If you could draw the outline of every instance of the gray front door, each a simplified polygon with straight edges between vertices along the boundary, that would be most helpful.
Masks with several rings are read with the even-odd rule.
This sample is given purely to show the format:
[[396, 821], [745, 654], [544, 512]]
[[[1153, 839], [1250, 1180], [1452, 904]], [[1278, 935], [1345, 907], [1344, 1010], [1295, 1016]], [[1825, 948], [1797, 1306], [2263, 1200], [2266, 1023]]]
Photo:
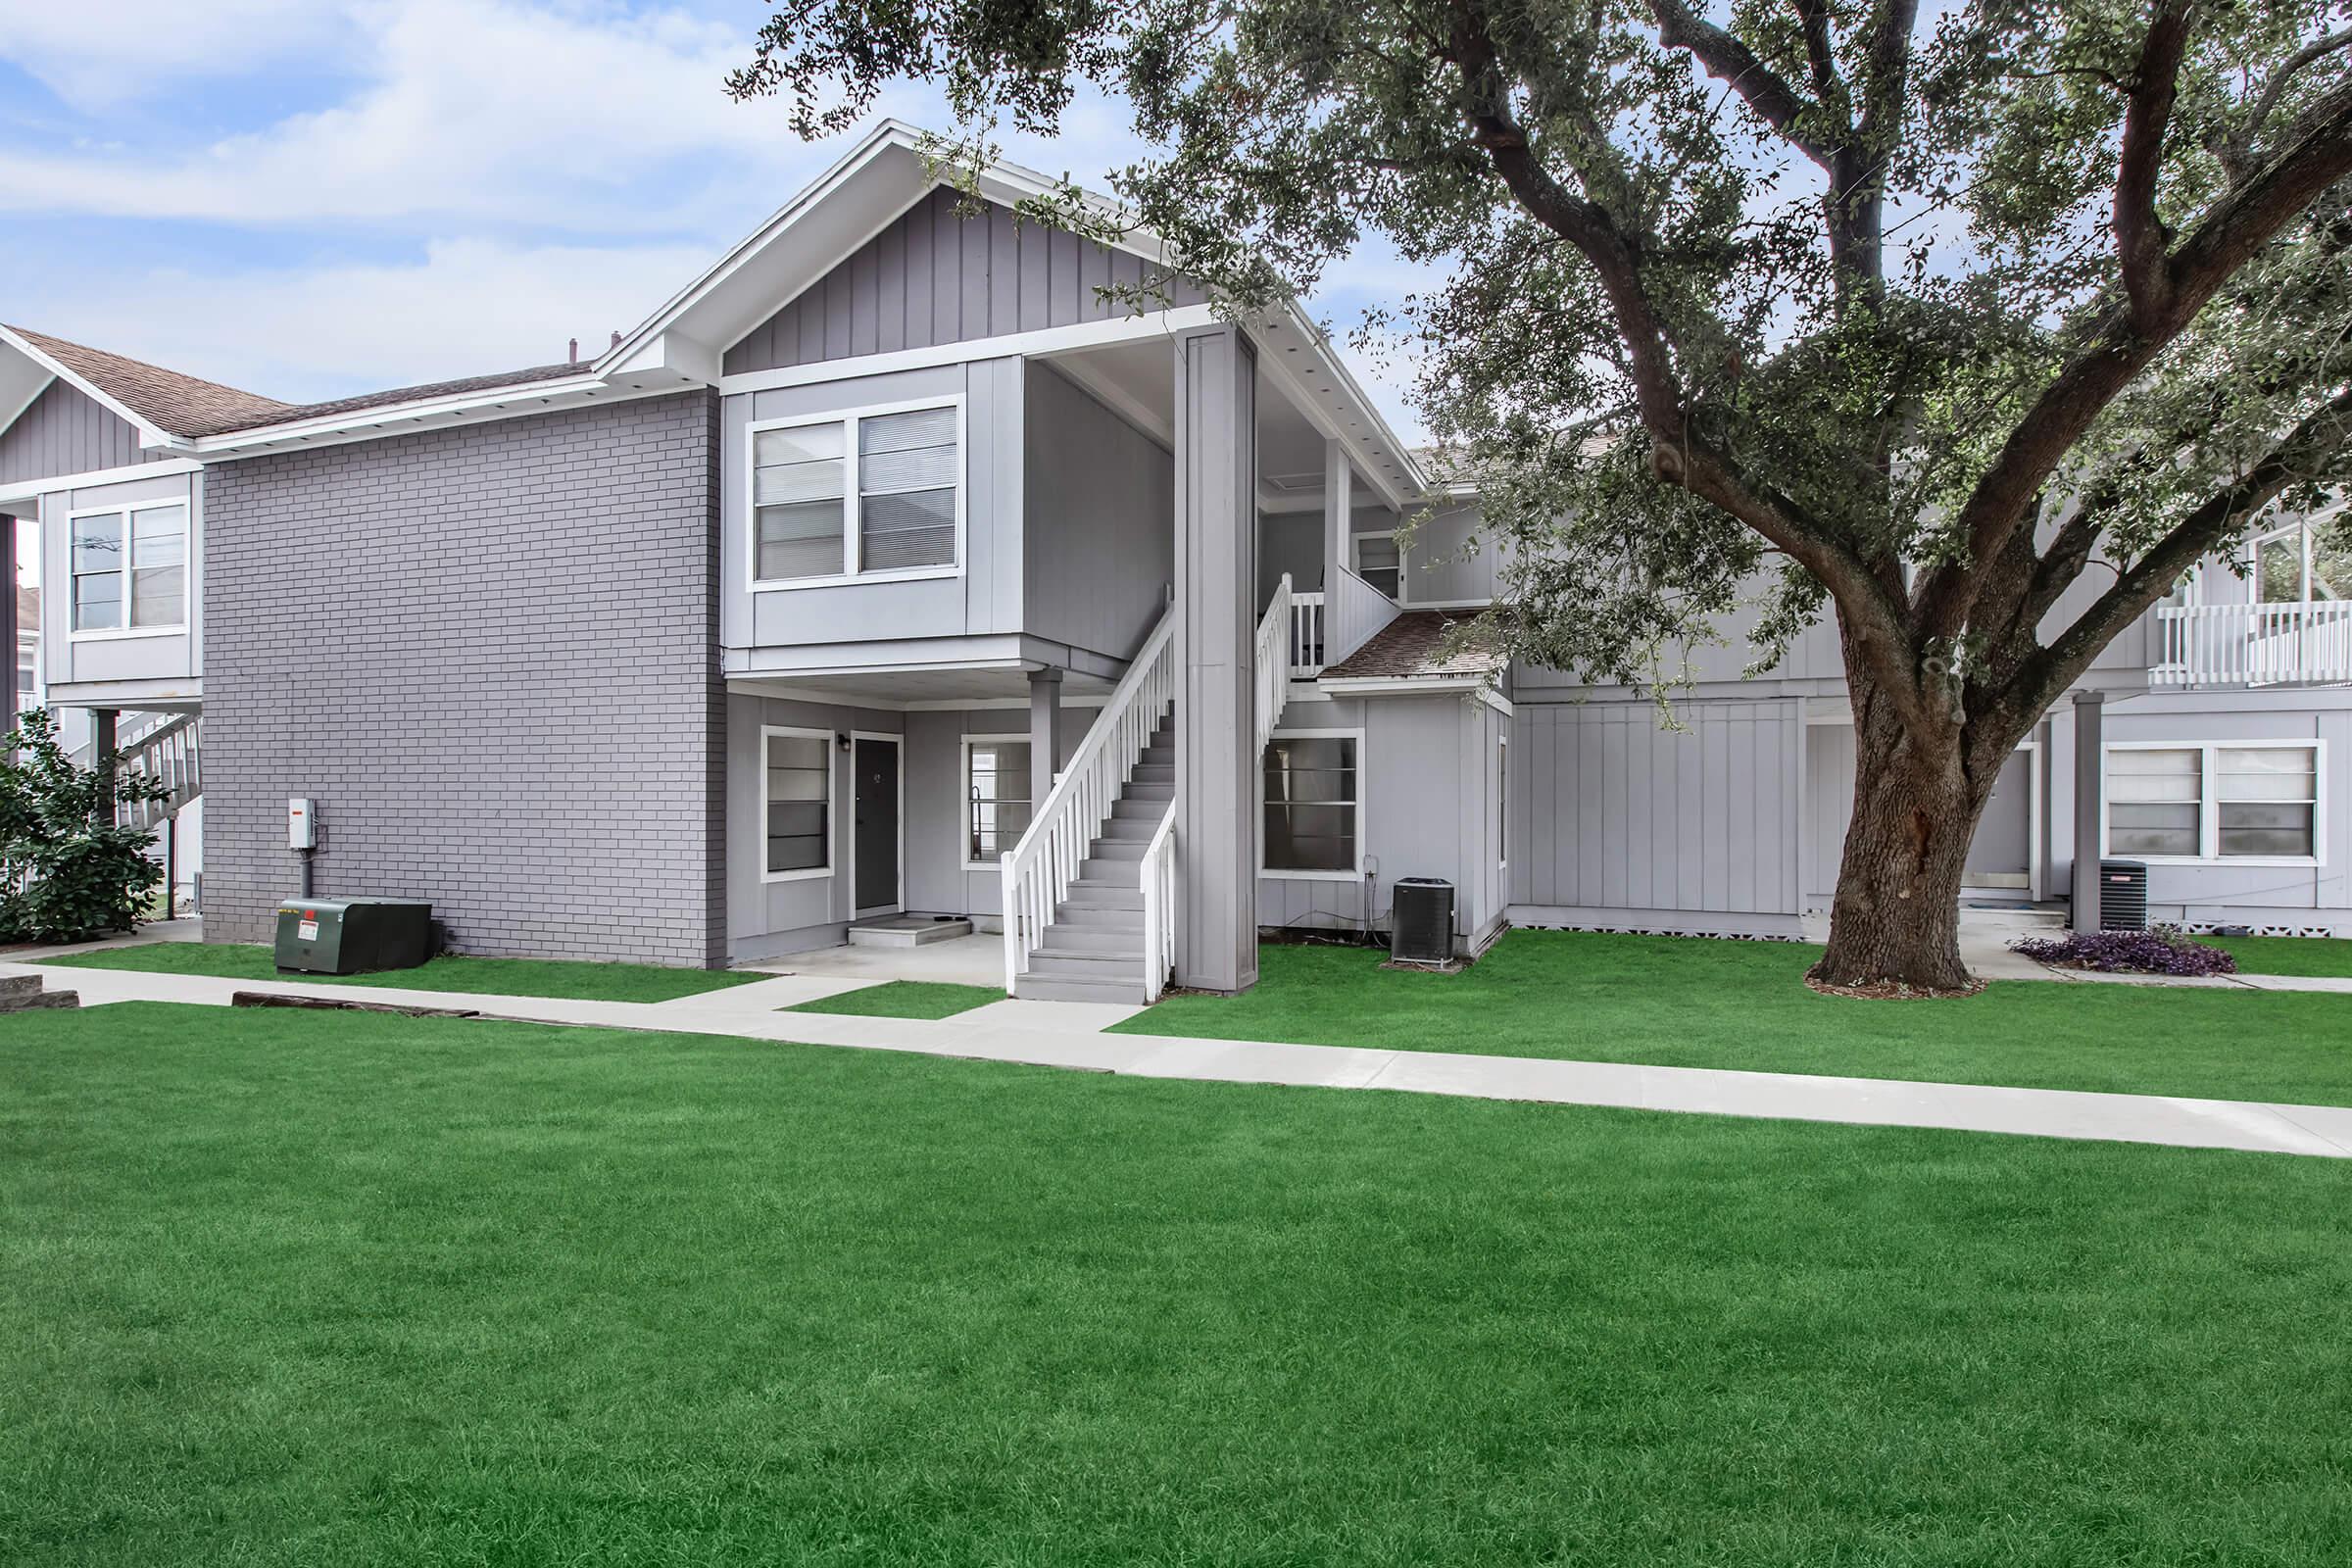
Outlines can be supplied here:
[[1965, 881], [1973, 887], [2025, 889], [2030, 883], [2032, 768], [2035, 754], [2022, 750], [2014, 753], [2000, 770], [1982, 816], [1966, 861]]
[[859, 914], [901, 908], [900, 886], [900, 743], [896, 740], [859, 736], [854, 742], [854, 864], [856, 906]]

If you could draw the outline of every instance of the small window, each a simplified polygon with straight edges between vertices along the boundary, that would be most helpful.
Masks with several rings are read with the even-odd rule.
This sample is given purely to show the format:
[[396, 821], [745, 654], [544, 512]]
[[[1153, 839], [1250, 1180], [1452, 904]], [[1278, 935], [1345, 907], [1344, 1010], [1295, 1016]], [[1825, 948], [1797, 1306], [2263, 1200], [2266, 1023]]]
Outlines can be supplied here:
[[831, 735], [817, 731], [764, 729], [764, 875], [767, 880], [783, 880], [827, 874], [830, 870], [832, 783]]
[[953, 570], [957, 564], [960, 471], [960, 405], [950, 403], [935, 407], [851, 413], [835, 419], [752, 427], [752, 577], [757, 585], [838, 582], [865, 575]]
[[2106, 854], [2175, 859], [2317, 860], [2320, 853], [2321, 748], [2316, 742], [2235, 746], [2219, 744], [2110, 748], [2106, 759]]
[[1263, 868], [1272, 873], [1352, 875], [1360, 864], [1360, 806], [1358, 792], [1358, 739], [1353, 736], [1275, 736], [1264, 753]]
[[71, 519], [72, 628], [74, 632], [177, 629], [186, 625], [187, 508], [179, 503], [80, 514]]
[[760, 581], [778, 581], [838, 575], [845, 569], [845, 424], [830, 423], [759, 431], [754, 436], [755, 572]]
[[1032, 808], [1031, 747], [1027, 741], [973, 740], [967, 745], [965, 789], [966, 805], [966, 861], [976, 864], [992, 864], [1016, 846], [1030, 824]]
[[1399, 598], [1401, 567], [1400, 552], [1393, 534], [1358, 535], [1355, 540], [1357, 575], [1368, 584], [1394, 599]]

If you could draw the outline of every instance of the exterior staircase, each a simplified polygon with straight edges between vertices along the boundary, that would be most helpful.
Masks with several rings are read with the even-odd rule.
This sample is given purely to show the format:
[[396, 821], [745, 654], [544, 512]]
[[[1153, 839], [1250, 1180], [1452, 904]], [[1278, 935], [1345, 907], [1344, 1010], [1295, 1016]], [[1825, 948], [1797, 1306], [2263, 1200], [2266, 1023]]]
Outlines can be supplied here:
[[1146, 857], [1175, 799], [1175, 755], [1172, 709], [1141, 752], [1102, 832], [1092, 841], [1073, 880], [1013, 988], [1020, 999], [1133, 1004], [1140, 1000], [1148, 937], [1144, 878]]

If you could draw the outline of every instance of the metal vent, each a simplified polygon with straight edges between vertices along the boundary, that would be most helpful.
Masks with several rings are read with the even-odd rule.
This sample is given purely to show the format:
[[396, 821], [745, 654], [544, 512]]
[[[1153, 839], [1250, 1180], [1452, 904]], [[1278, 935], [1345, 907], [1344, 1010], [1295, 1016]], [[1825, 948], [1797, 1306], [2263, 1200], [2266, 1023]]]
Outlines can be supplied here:
[[2098, 889], [2100, 927], [2104, 930], [2144, 930], [2147, 926], [2148, 881], [2147, 866], [2142, 860], [2105, 859], [2099, 862]]

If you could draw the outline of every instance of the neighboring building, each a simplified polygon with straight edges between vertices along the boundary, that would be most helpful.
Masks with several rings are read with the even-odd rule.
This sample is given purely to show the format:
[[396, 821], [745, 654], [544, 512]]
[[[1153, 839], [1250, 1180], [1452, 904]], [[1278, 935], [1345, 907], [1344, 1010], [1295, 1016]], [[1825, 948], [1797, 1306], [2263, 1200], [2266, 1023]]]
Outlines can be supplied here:
[[[1155, 276], [1152, 248], [1104, 249], [1010, 216], [1037, 176], [993, 169], [975, 214], [936, 187], [911, 131], [889, 124], [595, 361], [290, 407], [14, 328], [1, 331], [0, 508], [43, 519], [48, 699], [70, 707], [202, 714], [209, 939], [258, 941], [298, 871], [283, 835], [288, 797], [318, 801], [319, 889], [430, 898], [459, 951], [725, 964], [838, 943], [854, 921], [899, 912], [1015, 920], [1009, 951], [1023, 995], [1117, 996], [1252, 984], [1261, 927], [1384, 925], [1399, 877], [1443, 876], [1458, 887], [1456, 944], [1474, 950], [1508, 922], [1792, 936], [1827, 906], [1851, 788], [1853, 745], [1833, 631], [1816, 628], [1765, 678], [1739, 680], [1736, 652], [1697, 649], [1676, 730], [1642, 693], [1447, 656], [1444, 623], [1494, 597], [1498, 558], [1466, 551], [1476, 498], [1446, 494], [1374, 412], [1326, 338], [1296, 314], [1230, 324], [1177, 278], [1159, 309], [1133, 316], [1097, 289]], [[2158, 913], [2194, 923], [2352, 932], [2343, 783], [2352, 644], [2326, 557], [2295, 530], [2266, 542], [2251, 585], [2217, 567], [2120, 640], [2021, 753], [1979, 836], [1972, 898], [2016, 905], [2070, 893], [2081, 818], [2111, 852], [2149, 859]], [[1399, 548], [1398, 521], [1435, 498], [1442, 511]]]

